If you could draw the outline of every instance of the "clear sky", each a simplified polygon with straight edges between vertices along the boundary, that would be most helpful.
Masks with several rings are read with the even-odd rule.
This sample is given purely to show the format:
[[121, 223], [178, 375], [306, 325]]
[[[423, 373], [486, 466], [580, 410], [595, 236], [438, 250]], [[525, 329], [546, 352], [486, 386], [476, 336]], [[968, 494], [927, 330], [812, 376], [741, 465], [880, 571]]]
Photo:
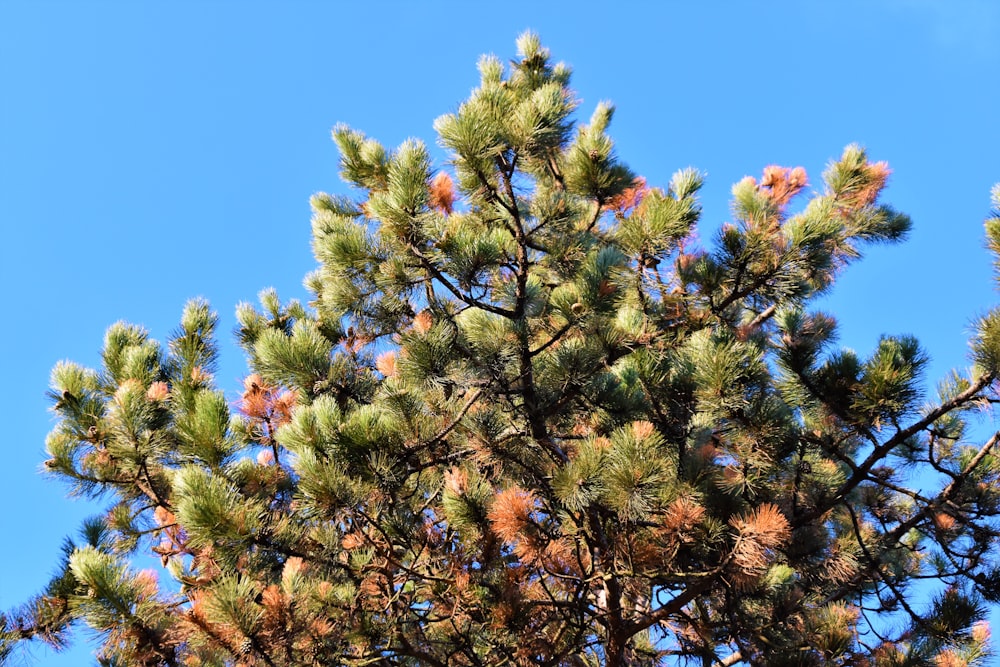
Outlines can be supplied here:
[[[1000, 180], [1000, 4], [990, 0], [842, 0], [823, 2], [244, 2], [105, 2], [6, 0], [0, 3], [0, 215], [4, 325], [0, 327], [4, 461], [0, 468], [0, 609], [9, 608], [42, 588], [52, 573], [59, 544], [95, 506], [65, 499], [66, 489], [39, 474], [45, 436], [53, 423], [44, 397], [50, 368], [62, 358], [96, 367], [104, 329], [119, 318], [144, 325], [161, 341], [174, 328], [187, 298], [205, 296], [222, 315], [223, 359], [219, 381], [234, 399], [246, 366], [232, 339], [235, 305], [271, 285], [284, 297], [307, 298], [300, 281], [315, 265], [309, 249], [309, 195], [319, 190], [344, 192], [328, 130], [343, 121], [392, 146], [413, 135], [435, 145], [431, 122], [457, 105], [477, 83], [476, 58], [485, 51], [512, 58], [517, 34], [535, 29], [556, 57], [572, 65], [584, 119], [602, 98], [618, 105], [612, 129], [621, 157], [654, 186], [689, 164], [705, 171], [703, 239], [727, 219], [731, 183], [770, 164], [805, 167], [817, 187], [823, 167], [853, 141], [894, 169], [885, 200], [914, 217], [914, 231], [905, 245], [873, 249], [862, 263], [850, 267], [822, 306], [841, 317], [841, 342], [865, 355], [881, 333], [915, 333], [931, 354], [930, 383], [953, 367], [965, 367], [969, 321], [997, 301], [981, 233], [992, 184]], [[88, 665], [86, 644], [73, 651], [58, 657], [35, 649], [35, 665]]]

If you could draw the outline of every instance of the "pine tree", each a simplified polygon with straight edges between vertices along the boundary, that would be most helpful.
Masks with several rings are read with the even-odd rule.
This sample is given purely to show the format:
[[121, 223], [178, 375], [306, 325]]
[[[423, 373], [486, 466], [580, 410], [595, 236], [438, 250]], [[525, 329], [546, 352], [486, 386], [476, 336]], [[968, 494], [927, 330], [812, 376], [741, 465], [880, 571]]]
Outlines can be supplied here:
[[[112, 506], [65, 546], [60, 572], [41, 596], [0, 617], [0, 656], [32, 637], [61, 646], [78, 620], [102, 635], [101, 664], [138, 666], [501, 665], [974, 665], [988, 657], [987, 603], [1000, 599], [996, 544], [1000, 503], [999, 433], [978, 439], [967, 418], [998, 400], [1000, 310], [981, 317], [971, 343], [971, 370], [947, 376], [931, 399], [921, 392], [927, 355], [912, 336], [885, 336], [867, 358], [836, 346], [836, 319], [810, 307], [867, 245], [900, 241], [911, 222], [879, 199], [890, 170], [857, 146], [849, 146], [808, 196], [805, 170], [771, 166], [733, 186], [732, 218], [706, 250], [696, 244], [701, 174], [683, 169], [664, 187], [651, 186], [619, 160], [608, 132], [614, 107], [599, 104], [588, 123], [577, 122], [568, 66], [553, 63], [535, 35], [524, 34], [510, 66], [491, 56], [480, 60], [481, 84], [459, 108], [434, 123], [450, 161], [436, 169], [424, 144], [410, 140], [393, 151], [345, 125], [334, 129], [342, 173], [357, 196], [315, 195], [312, 227], [317, 269], [305, 281], [314, 299], [306, 305], [263, 291], [259, 307], [240, 304], [238, 338], [250, 361], [241, 399], [232, 405], [214, 383], [217, 317], [203, 300], [190, 302], [165, 346], [139, 327], [119, 322], [106, 332], [100, 370], [61, 362], [51, 374], [56, 425], [48, 439], [46, 468], [80, 494], [113, 498]], [[160, 555], [165, 572], [137, 571], [129, 557], [144, 550]], [[986, 223], [1000, 275], [1000, 212]]]

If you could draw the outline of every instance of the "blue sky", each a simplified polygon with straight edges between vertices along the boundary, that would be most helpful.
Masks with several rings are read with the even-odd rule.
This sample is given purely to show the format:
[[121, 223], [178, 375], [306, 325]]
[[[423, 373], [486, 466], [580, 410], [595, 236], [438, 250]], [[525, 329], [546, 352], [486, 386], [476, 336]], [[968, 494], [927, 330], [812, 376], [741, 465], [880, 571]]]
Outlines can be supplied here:
[[[39, 474], [45, 435], [53, 424], [44, 396], [50, 368], [61, 358], [96, 366], [104, 329], [119, 318], [143, 324], [161, 341], [175, 325], [186, 299], [206, 296], [222, 316], [223, 358], [219, 381], [234, 398], [246, 366], [230, 335], [235, 305], [271, 285], [284, 297], [307, 298], [300, 280], [315, 265], [309, 249], [309, 194], [342, 190], [329, 130], [343, 121], [392, 146], [413, 135], [434, 146], [433, 119], [455, 108], [477, 82], [475, 62], [484, 51], [511, 58], [518, 33], [535, 29], [556, 57], [572, 65], [583, 118], [604, 98], [618, 105], [612, 129], [621, 156], [652, 185], [665, 184], [673, 171], [690, 165], [705, 171], [703, 238], [727, 219], [731, 184], [769, 164], [804, 165], [816, 187], [823, 167], [850, 142], [859, 142], [894, 169], [885, 199], [914, 218], [914, 231], [905, 245], [873, 249], [862, 263], [850, 267], [822, 306], [840, 316], [843, 344], [866, 354], [882, 333], [915, 333], [931, 353], [930, 381], [965, 363], [969, 322], [997, 300], [981, 235], [991, 185], [1000, 180], [1000, 38], [1000, 6], [990, 0], [883, 0], [794, 3], [719, 2], [575, 3], [371, 2], [59, 2], [8, 0], [0, 4], [0, 214], [5, 323], [0, 329], [5, 464], [0, 467], [0, 610], [41, 589], [52, 572], [58, 545], [94, 507], [65, 499], [65, 489]], [[83, 645], [59, 657], [34, 649], [36, 665], [84, 665], [88, 648]]]

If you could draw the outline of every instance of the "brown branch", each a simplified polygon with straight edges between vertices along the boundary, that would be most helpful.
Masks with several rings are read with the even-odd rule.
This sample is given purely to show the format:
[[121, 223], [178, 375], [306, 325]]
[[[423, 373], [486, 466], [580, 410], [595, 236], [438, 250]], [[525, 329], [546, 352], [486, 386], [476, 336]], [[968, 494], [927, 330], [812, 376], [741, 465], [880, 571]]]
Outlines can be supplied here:
[[748, 330], [752, 330], [758, 327], [771, 318], [775, 313], [777, 308], [777, 304], [771, 304], [754, 318], [751, 322], [746, 325]]
[[459, 299], [469, 305], [510, 319], [517, 315], [514, 311], [483, 302], [469, 296], [457, 288], [430, 260], [412, 241], [408, 246], [409, 250], [420, 260], [422, 267], [430, 273], [432, 277], [443, 285], [450, 292]]
[[[855, 472], [837, 491], [828, 503], [798, 517], [793, 526], [798, 527], [820, 516], [845, 499], [847, 495], [861, 483], [867, 479], [872, 468], [886, 457], [897, 446], [926, 428], [936, 420], [967, 403], [976, 399], [979, 392], [993, 380], [992, 374], [984, 374], [979, 376], [969, 388], [928, 412], [925, 416], [908, 427], [897, 431], [897, 433], [880, 445], [876, 446], [866, 459], [857, 467]], [[985, 454], [982, 450], [975, 460], [976, 466]], [[954, 480], [948, 488], [954, 488]], [[994, 442], [997, 435], [990, 442]]]
[[414, 453], [433, 446], [440, 443], [455, 429], [471, 408], [483, 393], [483, 389], [475, 389], [465, 403], [460, 409], [457, 415], [444, 427], [430, 439], [407, 450], [407, 453]]
[[744, 661], [744, 659], [741, 651], [737, 650], [725, 658], [720, 660], [713, 665], [713, 667], [730, 667], [736, 663]]
[[[627, 627], [630, 637], [666, 619], [671, 615], [680, 612], [685, 606], [714, 585], [716, 577], [706, 577], [705, 579], [689, 586], [667, 603], [647, 615], [643, 619], [630, 623]], [[716, 571], [717, 575], [721, 568]]]
[[532, 357], [536, 356], [557, 342], [571, 329], [575, 322], [568, 322], [554, 333], [550, 339], [529, 353]]
[[590, 222], [585, 229], [586, 233], [592, 231], [595, 226], [600, 219], [603, 207], [603, 202], [600, 198], [595, 201], [595, 210], [592, 218]]
[[1000, 432], [996, 432], [979, 450], [961, 472], [958, 479], [952, 481], [939, 493], [935, 499], [916, 512], [909, 518], [884, 535], [882, 552], [878, 554], [867, 568], [853, 577], [851, 581], [844, 585], [838, 590], [833, 592], [827, 597], [826, 602], [836, 601], [851, 593], [856, 591], [857, 583], [871, 572], [873, 567], [881, 563], [882, 555], [897, 545], [900, 539], [906, 535], [912, 529], [928, 518], [931, 513], [948, 503], [966, 477], [973, 471], [1000, 441]]

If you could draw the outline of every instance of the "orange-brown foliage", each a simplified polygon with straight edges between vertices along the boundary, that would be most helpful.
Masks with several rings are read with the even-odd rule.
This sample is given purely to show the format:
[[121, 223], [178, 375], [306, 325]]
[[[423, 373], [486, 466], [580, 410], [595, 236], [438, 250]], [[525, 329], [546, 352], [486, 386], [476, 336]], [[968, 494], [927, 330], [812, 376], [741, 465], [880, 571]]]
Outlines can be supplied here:
[[453, 207], [455, 199], [455, 193], [454, 184], [451, 178], [447, 173], [442, 171], [435, 175], [429, 186], [430, 204], [433, 208], [437, 209], [446, 215], [450, 215], [453, 211]]
[[359, 590], [361, 594], [361, 599], [365, 608], [375, 610], [381, 609], [384, 605], [384, 594], [386, 582], [386, 578], [381, 573], [373, 572], [363, 578], [360, 583]]
[[210, 382], [212, 378], [211, 374], [207, 372], [200, 366], [195, 366], [191, 371], [190, 377], [194, 384], [206, 384]]
[[363, 534], [357, 531], [346, 533], [342, 538], [341, 543], [343, 548], [348, 551], [355, 549], [364, 545], [366, 542], [365, 538]]
[[309, 627], [312, 634], [317, 637], [325, 637], [333, 633], [334, 627], [330, 621], [324, 618], [317, 618], [312, 620]]
[[244, 391], [237, 405], [238, 410], [243, 414], [253, 420], [266, 423], [269, 428], [268, 436], [276, 429], [289, 421], [297, 399], [297, 395], [295, 391], [282, 390], [264, 381], [259, 374], [254, 373], [244, 379]]
[[605, 210], [610, 210], [623, 215], [637, 208], [642, 202], [650, 190], [644, 177], [636, 177], [631, 186], [625, 189], [622, 193], [611, 198], [604, 206]]
[[701, 521], [705, 512], [705, 508], [687, 497], [682, 497], [673, 501], [667, 508], [662, 522], [663, 532], [671, 537], [680, 541], [689, 541], [689, 534]]
[[139, 589], [145, 597], [154, 598], [159, 590], [157, 573], [151, 569], [143, 569], [137, 573], [135, 580], [139, 587]]
[[731, 555], [733, 563], [736, 567], [735, 582], [738, 586], [748, 585], [761, 575], [772, 559], [774, 550], [782, 546], [790, 539], [791, 531], [788, 521], [776, 506], [766, 502], [753, 512], [731, 519], [729, 523], [739, 532]]
[[769, 503], [765, 503], [749, 514], [731, 519], [730, 524], [744, 536], [752, 536], [757, 543], [769, 549], [777, 548], [786, 543], [790, 536], [790, 526], [787, 520], [776, 505]]
[[396, 353], [393, 351], [387, 351], [377, 357], [375, 364], [378, 371], [385, 377], [393, 377], [396, 373]]
[[844, 552], [840, 549], [836, 547], [831, 550], [830, 556], [827, 559], [824, 566], [823, 573], [824, 578], [835, 583], [845, 583], [851, 580], [859, 571], [858, 563], [852, 554]]
[[152, 402], [161, 402], [167, 400], [170, 394], [167, 383], [162, 381], [157, 381], [152, 383], [147, 390], [146, 395], [147, 399]]
[[933, 515], [932, 519], [936, 528], [943, 531], [947, 531], [955, 527], [956, 521], [954, 517], [944, 512], [938, 512]]
[[935, 667], [968, 667], [968, 662], [963, 658], [953, 649], [945, 649], [935, 657], [934, 661]]
[[881, 161], [874, 163], [868, 163], [864, 168], [865, 184], [854, 195], [852, 203], [858, 206], [866, 206], [874, 203], [878, 196], [884, 188], [891, 172], [887, 162]]
[[294, 576], [305, 570], [305, 563], [303, 559], [297, 556], [291, 556], [284, 562], [282, 577], [289, 577]]
[[161, 506], [157, 506], [154, 511], [154, 518], [158, 526], [170, 525], [176, 523], [176, 519], [175, 515], [165, 508]]
[[433, 318], [431, 314], [428, 310], [423, 310], [413, 318], [413, 327], [416, 332], [422, 335], [427, 333], [430, 329], [433, 323]]
[[573, 541], [566, 537], [550, 541], [545, 547], [542, 555], [543, 563], [548, 571], [576, 574], [581, 574], [579, 560], [576, 555], [576, 549]]
[[655, 427], [651, 422], [642, 420], [644, 421], [636, 421], [632, 423], [632, 430], [637, 440], [644, 440], [652, 435], [655, 431]]
[[463, 496], [466, 490], [468, 483], [468, 474], [463, 470], [457, 467], [453, 467], [444, 473], [444, 483], [446, 489], [456, 496]]
[[264, 589], [261, 598], [261, 603], [269, 612], [276, 613], [283, 609], [287, 604], [287, 598], [279, 586], [275, 584], [271, 584]]
[[520, 537], [523, 530], [530, 523], [530, 515], [536, 508], [536, 498], [533, 492], [525, 490], [516, 486], [512, 486], [498, 493], [490, 510], [487, 517], [490, 522], [494, 533], [506, 542], [513, 543]]
[[765, 168], [760, 183], [761, 191], [765, 194], [780, 208], [784, 208], [792, 198], [808, 185], [808, 180], [806, 172], [802, 167], [789, 168], [772, 165]]
[[972, 627], [971, 632], [971, 636], [974, 641], [980, 644], [985, 644], [991, 639], [991, 630], [989, 621], [985, 620], [982, 620], [975, 623]]

